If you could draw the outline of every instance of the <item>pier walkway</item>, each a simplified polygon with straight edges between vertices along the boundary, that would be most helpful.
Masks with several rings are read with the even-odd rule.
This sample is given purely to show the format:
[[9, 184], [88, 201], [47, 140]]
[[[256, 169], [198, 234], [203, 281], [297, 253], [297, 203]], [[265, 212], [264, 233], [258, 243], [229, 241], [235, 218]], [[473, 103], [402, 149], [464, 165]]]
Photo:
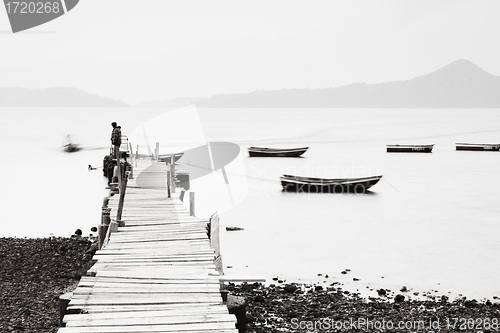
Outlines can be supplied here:
[[[214, 251], [211, 247], [207, 234], [207, 220], [191, 216], [177, 197], [167, 198], [167, 188], [166, 184], [167, 168], [166, 163], [137, 160], [138, 165], [134, 169], [134, 179], [129, 179], [126, 191], [122, 219], [125, 225], [110, 235], [108, 243], [94, 255], [96, 263], [81, 280], [72, 297], [63, 320], [65, 326], [59, 329], [58, 333], [111, 332], [218, 332], [222, 333], [235, 332], [236, 317], [229, 312], [221, 297], [219, 275], [214, 265]], [[117, 194], [110, 201], [109, 206], [115, 215], [119, 199]]]

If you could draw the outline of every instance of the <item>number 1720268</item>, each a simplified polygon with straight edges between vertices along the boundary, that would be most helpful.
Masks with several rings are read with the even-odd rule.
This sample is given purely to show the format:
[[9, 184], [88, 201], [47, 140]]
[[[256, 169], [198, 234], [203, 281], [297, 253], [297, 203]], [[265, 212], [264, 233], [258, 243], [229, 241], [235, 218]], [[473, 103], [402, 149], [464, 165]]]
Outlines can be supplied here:
[[62, 10], [59, 2], [55, 1], [56, 2], [39, 2], [41, 1], [35, 2], [36, 1], [28, 2], [24, 1], [20, 2], [16, 1], [8, 1], [4, 3], [9, 14], [14, 13], [18, 13], [23, 14], [21, 13], [31, 14], [38, 13], [40, 14], [53, 13], [57, 14]]

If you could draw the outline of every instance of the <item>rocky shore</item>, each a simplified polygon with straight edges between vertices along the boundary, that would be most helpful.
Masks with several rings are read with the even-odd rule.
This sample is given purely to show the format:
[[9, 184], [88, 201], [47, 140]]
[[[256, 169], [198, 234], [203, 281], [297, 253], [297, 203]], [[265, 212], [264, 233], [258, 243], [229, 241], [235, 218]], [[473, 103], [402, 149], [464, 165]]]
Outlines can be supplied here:
[[59, 306], [59, 296], [74, 289], [80, 278], [91, 265], [91, 261], [95, 248], [93, 240], [87, 237], [75, 236], [70, 238], [39, 238], [35, 239], [19, 238], [0, 238], [0, 332], [19, 332], [48, 333], [57, 332], [60, 323]]
[[245, 297], [247, 304], [247, 333], [302, 332], [494, 332], [500, 332], [500, 306], [497, 299], [480, 302], [463, 297], [450, 301], [446, 296], [433, 300], [409, 300], [403, 291], [393, 296], [387, 291], [382, 289], [378, 291], [379, 297], [362, 297], [356, 293], [351, 293], [334, 286], [326, 287], [301, 284], [284, 284], [265, 286], [257, 283], [237, 285], [230, 284], [227, 288], [232, 295]]
[[[395, 293], [382, 289], [378, 290], [378, 297], [366, 297], [344, 290], [338, 285], [328, 286], [286, 283], [279, 283], [268, 285], [257, 284], [228, 284], [227, 288], [231, 295], [244, 297], [247, 304], [247, 333], [300, 332], [500, 332], [500, 304], [498, 299], [476, 301], [463, 297], [451, 300], [444, 296], [428, 300], [410, 300], [404, 288]], [[59, 296], [75, 288], [80, 278], [91, 267], [91, 260], [96, 248], [94, 240], [86, 237], [75, 236], [70, 238], [44, 238], [36, 239], [0, 238], [0, 321], [0, 332], [11, 332], [56, 333], [59, 327]]]

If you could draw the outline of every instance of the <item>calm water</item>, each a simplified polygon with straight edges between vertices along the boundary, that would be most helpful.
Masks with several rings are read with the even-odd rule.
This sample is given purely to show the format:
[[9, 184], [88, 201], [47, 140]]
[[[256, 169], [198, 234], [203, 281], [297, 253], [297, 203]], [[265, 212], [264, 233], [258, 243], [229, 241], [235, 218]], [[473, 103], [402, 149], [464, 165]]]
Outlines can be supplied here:
[[[368, 292], [372, 289], [382, 287], [398, 290], [404, 285], [416, 291], [437, 290], [436, 295], [447, 294], [454, 297], [459, 293], [476, 298], [499, 296], [500, 253], [499, 152], [455, 152], [454, 142], [500, 143], [500, 110], [356, 110], [299, 109], [241, 110], [198, 110], [200, 128], [183, 130], [187, 142], [201, 131], [204, 140], [233, 142], [241, 146], [240, 156], [226, 168], [230, 185], [225, 185], [221, 174], [215, 173], [205, 178], [215, 177], [218, 181], [205, 187], [202, 179], [192, 182], [197, 198], [197, 215], [207, 217], [218, 209], [222, 225], [243, 227], [243, 231], [222, 233], [223, 258], [227, 273], [280, 277], [289, 281], [342, 282], [346, 289]], [[86, 233], [99, 223], [105, 182], [101, 170], [87, 171], [87, 165], [102, 166], [102, 158], [108, 151], [112, 120], [121, 124], [123, 133], [130, 134], [145, 121], [165, 112], [155, 109], [0, 109], [0, 140], [3, 152], [0, 170], [3, 177], [0, 193], [0, 236], [41, 237], [52, 235], [69, 236], [78, 227]], [[367, 195], [282, 193], [278, 177], [284, 173], [312, 176], [337, 177], [384, 175], [383, 179]], [[250, 146], [296, 147], [311, 146], [303, 158], [248, 158], [245, 149]], [[433, 154], [391, 154], [385, 152], [385, 145], [394, 143], [436, 143]], [[87, 149], [73, 154], [63, 153], [60, 146], [67, 133]], [[166, 137], [162, 152], [174, 149]], [[222, 204], [225, 199], [217, 191], [227, 195], [230, 200]], [[347, 268], [351, 270], [346, 275], [339, 273]]]

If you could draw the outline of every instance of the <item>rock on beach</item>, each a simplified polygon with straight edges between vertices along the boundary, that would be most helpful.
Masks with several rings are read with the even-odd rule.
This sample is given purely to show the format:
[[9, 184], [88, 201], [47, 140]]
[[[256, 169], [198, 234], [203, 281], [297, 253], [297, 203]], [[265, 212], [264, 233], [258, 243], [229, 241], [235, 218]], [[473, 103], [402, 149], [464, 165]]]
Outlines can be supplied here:
[[[334, 322], [355, 320], [389, 321], [393, 323], [413, 321], [438, 322], [444, 325], [448, 318], [469, 318], [476, 319], [487, 318], [500, 320], [500, 304], [497, 297], [490, 301], [469, 300], [463, 297], [450, 302], [445, 295], [439, 301], [427, 300], [412, 300], [401, 295], [364, 298], [357, 293], [345, 291], [333, 284], [325, 288], [302, 284], [291, 283], [284, 285], [266, 285], [256, 284], [229, 284], [227, 288], [231, 295], [243, 297], [246, 304], [246, 318], [247, 333], [306, 332], [307, 329], [296, 327], [298, 323], [315, 323], [326, 319]], [[60, 238], [53, 237], [37, 239], [0, 238], [0, 316], [0, 332], [29, 333], [56, 333], [59, 328], [59, 296], [74, 289], [80, 278], [90, 267], [92, 257], [96, 249], [92, 240], [82, 237]], [[355, 330], [345, 329], [323, 329], [318, 332], [374, 332], [373, 328], [359, 327]], [[478, 329], [449, 329], [445, 326], [441, 326], [439, 332], [478, 332]], [[483, 330], [485, 332], [496, 332], [500, 329], [497, 325], [497, 329]], [[399, 330], [384, 330], [388, 332], [394, 332]]]
[[[340, 288], [332, 287], [320, 289], [313, 286], [294, 284], [296, 289], [293, 293], [288, 290], [290, 285], [272, 285], [266, 286], [259, 283], [252, 284], [229, 284], [227, 288], [231, 294], [246, 298], [247, 306], [247, 316], [253, 320], [247, 322], [247, 333], [301, 332], [413, 332], [418, 330], [383, 329], [379, 330], [365, 326], [359, 325], [354, 329], [348, 326], [337, 329], [324, 327], [315, 327], [316, 331], [308, 325], [314, 325], [318, 323], [353, 322], [359, 323], [367, 320], [380, 322], [384, 321], [393, 323], [422, 321], [426, 323], [439, 321], [441, 325], [438, 332], [479, 332], [473, 329], [460, 330], [457, 325], [454, 329], [446, 326], [447, 318], [487, 318], [500, 320], [500, 303], [470, 301], [460, 298], [450, 302], [445, 301], [417, 300], [406, 299], [403, 295], [375, 297], [363, 298], [357, 293], [347, 293]], [[298, 323], [303, 323], [301, 328]], [[429, 329], [420, 331], [432, 331]]]
[[79, 237], [64, 238], [52, 237], [31, 239], [25, 238], [0, 238], [0, 297], [0, 332], [47, 333], [57, 332], [59, 325], [59, 296], [75, 288], [81, 276], [90, 268], [92, 257], [95, 251], [91, 247], [93, 242], [89, 238]]

